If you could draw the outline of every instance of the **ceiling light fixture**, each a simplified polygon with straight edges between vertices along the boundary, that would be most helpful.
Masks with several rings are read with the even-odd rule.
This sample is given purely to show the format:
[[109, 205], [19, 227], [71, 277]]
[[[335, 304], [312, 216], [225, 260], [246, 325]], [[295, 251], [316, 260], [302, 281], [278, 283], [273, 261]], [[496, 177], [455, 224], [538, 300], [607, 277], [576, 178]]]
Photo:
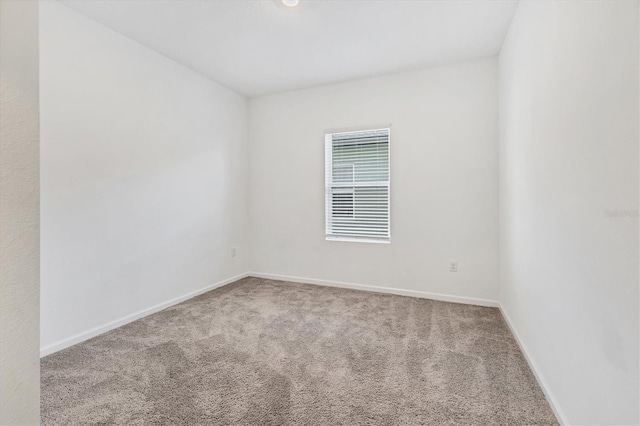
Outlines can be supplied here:
[[281, 0], [284, 5], [290, 7], [294, 7], [298, 5], [299, 1], [300, 0]]

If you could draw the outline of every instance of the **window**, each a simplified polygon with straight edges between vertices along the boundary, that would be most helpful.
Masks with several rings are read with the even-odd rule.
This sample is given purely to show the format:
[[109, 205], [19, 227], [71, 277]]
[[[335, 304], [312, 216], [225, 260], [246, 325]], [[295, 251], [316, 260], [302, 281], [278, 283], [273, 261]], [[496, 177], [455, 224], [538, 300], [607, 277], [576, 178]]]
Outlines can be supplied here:
[[390, 128], [362, 131], [325, 134], [325, 150], [326, 234], [326, 240], [342, 240], [376, 242], [390, 242], [390, 206], [389, 199], [390, 192], [389, 151]]

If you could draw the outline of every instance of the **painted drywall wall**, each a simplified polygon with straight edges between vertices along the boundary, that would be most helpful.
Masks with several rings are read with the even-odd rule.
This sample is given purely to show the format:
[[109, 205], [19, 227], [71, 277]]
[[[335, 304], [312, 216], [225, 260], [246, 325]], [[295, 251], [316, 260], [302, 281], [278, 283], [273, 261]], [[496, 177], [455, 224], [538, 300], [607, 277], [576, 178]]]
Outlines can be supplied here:
[[15, 0], [0, 1], [0, 265], [0, 425], [18, 424], [23, 425], [38, 424], [40, 419], [39, 332], [39, 177], [38, 68], [38, 2], [27, 2]]
[[[465, 63], [250, 99], [250, 217], [253, 248], [252, 271], [263, 273], [492, 300], [497, 300], [497, 58], [490, 58]], [[325, 241], [324, 135], [326, 131], [367, 129], [391, 126], [391, 244]], [[459, 273], [449, 273], [449, 260], [459, 260]]]
[[500, 100], [500, 300], [563, 419], [571, 424], [639, 424], [638, 415], [638, 214], [639, 148], [638, 117], [638, 2], [606, 1], [576, 2], [521, 2], [499, 57]]
[[[246, 99], [227, 89], [56, 2], [41, 3], [41, 150], [42, 210], [42, 346], [45, 351], [79, 335], [245, 272], [248, 268], [246, 229], [247, 180], [246, 160], [248, 108]], [[232, 247], [238, 249], [232, 258]]]

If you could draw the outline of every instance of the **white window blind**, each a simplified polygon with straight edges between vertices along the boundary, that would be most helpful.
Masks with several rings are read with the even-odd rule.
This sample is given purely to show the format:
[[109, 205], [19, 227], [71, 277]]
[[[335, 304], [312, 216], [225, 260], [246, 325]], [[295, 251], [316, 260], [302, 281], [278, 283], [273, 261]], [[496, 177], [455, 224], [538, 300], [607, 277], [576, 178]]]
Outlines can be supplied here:
[[345, 240], [375, 242], [390, 242], [390, 180], [389, 155], [390, 129], [377, 129], [373, 130], [325, 134], [325, 143], [326, 239], [331, 240]]

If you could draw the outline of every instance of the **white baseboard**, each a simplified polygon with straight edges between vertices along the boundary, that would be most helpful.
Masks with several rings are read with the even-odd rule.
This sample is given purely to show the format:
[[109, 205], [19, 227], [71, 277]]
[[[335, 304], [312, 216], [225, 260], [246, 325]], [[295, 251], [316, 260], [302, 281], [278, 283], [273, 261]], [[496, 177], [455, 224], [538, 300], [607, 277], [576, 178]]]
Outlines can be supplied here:
[[309, 278], [256, 272], [251, 272], [247, 275], [252, 277], [319, 285], [384, 293], [423, 298], [458, 303], [499, 308], [508, 326], [520, 348], [527, 362], [561, 426], [570, 425], [565, 416], [560, 408], [554, 396], [540, 372], [533, 361], [507, 313], [499, 302], [492, 300], [449, 295], [411, 290], [374, 286], [362, 284], [349, 283]]
[[430, 299], [449, 302], [491, 307], [498, 307], [512, 333], [558, 420], [561, 425], [569, 425], [565, 415], [560, 408], [554, 396], [533, 360], [529, 355], [528, 351], [503, 306], [497, 301], [487, 299], [475, 298], [419, 291], [341, 282], [292, 276], [255, 272], [248, 272], [224, 280], [203, 288], [143, 310], [137, 312], [106, 324], [93, 328], [40, 349], [40, 358], [87, 340], [114, 329], [192, 298], [212, 290], [234, 282], [249, 276], [260, 278], [351, 289]]
[[520, 348], [526, 360], [545, 396], [557, 419], [561, 426], [569, 425], [569, 423], [543, 376], [533, 360], [529, 355], [529, 353], [524, 343], [520, 337], [511, 319], [501, 304], [500, 303], [499, 307], [503, 317]]
[[122, 318], [88, 330], [41, 348], [39, 357], [43, 357], [76, 344], [87, 340], [109, 331], [187, 300], [217, 288], [231, 283], [248, 276], [270, 279], [328, 286], [400, 295], [438, 300], [450, 302], [492, 307], [499, 306], [498, 302], [491, 300], [448, 295], [410, 290], [373, 286], [362, 284], [349, 283], [272, 274], [254, 272], [250, 272], [235, 276], [198, 290], [126, 316]]
[[142, 310], [106, 324], [96, 327], [44, 347], [40, 348], [40, 358], [76, 344], [87, 340], [114, 329], [172, 306], [212, 290], [231, 283], [248, 276], [248, 273], [243, 273], [181, 296], [146, 309]]
[[412, 290], [384, 287], [373, 286], [369, 285], [308, 278], [257, 272], [251, 272], [247, 275], [254, 277], [284, 281], [327, 286], [383, 293], [430, 299], [449, 302], [482, 306], [491, 307], [498, 307], [499, 303], [493, 300], [435, 293]]

